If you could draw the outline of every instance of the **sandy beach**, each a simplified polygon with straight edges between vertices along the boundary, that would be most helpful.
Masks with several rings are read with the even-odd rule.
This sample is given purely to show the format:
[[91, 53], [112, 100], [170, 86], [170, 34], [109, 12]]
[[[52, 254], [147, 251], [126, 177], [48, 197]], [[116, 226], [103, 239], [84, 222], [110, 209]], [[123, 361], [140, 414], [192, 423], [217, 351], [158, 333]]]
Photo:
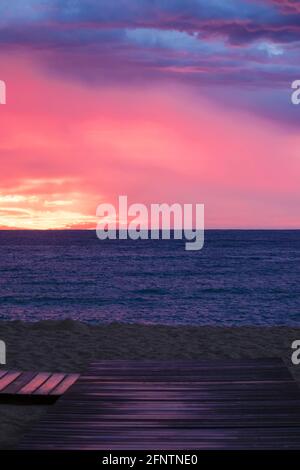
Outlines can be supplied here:
[[[0, 323], [0, 339], [5, 341], [7, 346], [7, 364], [1, 369], [12, 369], [44, 371], [82, 372], [90, 361], [97, 359], [158, 359], [237, 358], [282, 357], [296, 379], [300, 384], [300, 366], [293, 366], [291, 362], [291, 342], [300, 338], [300, 328], [276, 327], [242, 327], [230, 328], [206, 326], [192, 327], [179, 327], [143, 325], [129, 325], [114, 323], [107, 325], [93, 326], [69, 320], [64, 321], [43, 321], [35, 323], [25, 323], [17, 321]], [[23, 434], [45, 413], [50, 405], [21, 405], [1, 404], [0, 398], [0, 449], [14, 448]]]

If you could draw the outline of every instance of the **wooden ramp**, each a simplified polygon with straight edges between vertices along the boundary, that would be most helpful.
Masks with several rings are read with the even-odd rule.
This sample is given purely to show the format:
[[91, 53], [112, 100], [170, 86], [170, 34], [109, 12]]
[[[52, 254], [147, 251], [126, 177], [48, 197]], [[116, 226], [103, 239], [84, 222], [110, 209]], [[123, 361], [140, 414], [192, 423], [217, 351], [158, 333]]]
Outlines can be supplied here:
[[21, 442], [20, 449], [56, 449], [135, 450], [246, 449], [300, 449], [300, 391], [288, 370], [280, 359], [258, 360], [200, 361], [101, 361], [91, 364], [88, 370], [69, 390]]
[[59, 396], [65, 393], [75, 381], [79, 378], [79, 374], [52, 373], [44, 372], [25, 372], [0, 370], [0, 395], [11, 396]]

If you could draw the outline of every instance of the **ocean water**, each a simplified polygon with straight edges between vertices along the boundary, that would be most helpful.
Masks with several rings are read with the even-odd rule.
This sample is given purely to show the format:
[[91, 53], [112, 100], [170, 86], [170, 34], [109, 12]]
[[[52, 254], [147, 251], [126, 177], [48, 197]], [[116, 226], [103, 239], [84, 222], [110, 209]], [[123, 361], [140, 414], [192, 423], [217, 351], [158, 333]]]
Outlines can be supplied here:
[[70, 318], [91, 323], [117, 322], [154, 324], [189, 325], [299, 325], [300, 315], [300, 231], [206, 231], [204, 248], [200, 251], [190, 252], [184, 250], [184, 241], [172, 240], [147, 241], [115, 240], [99, 241], [94, 231], [0, 231], [0, 319], [36, 321], [44, 319], [59, 319]]

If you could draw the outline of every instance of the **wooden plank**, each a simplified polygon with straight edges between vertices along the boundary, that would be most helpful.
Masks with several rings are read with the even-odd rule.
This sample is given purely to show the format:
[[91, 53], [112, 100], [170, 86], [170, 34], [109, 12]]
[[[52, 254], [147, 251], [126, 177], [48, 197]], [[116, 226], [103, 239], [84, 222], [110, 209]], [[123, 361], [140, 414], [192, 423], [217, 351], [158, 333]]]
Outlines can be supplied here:
[[[279, 400], [280, 395], [261, 394], [256, 396], [254, 395], [234, 393], [214, 393], [216, 394], [209, 393], [205, 394], [199, 393], [188, 393], [183, 396], [175, 392], [164, 394], [155, 395], [150, 391], [146, 393], [128, 394], [122, 394], [122, 398], [118, 395], [107, 395], [99, 393], [95, 394], [90, 394], [88, 395], [91, 402], [111, 401], [111, 403], [122, 400], [126, 400], [128, 402], [163, 401], [167, 401], [169, 402], [181, 400], [183, 402], [193, 402], [196, 400], [206, 403], [231, 402], [242, 403], [246, 401], [249, 403], [258, 400], [266, 402], [270, 400]], [[284, 396], [289, 402], [294, 403], [298, 401], [299, 397], [299, 391], [298, 394], [288, 394]]]
[[143, 449], [147, 450], [174, 449], [261, 449], [300, 448], [300, 391], [281, 360], [265, 360], [257, 361], [223, 361], [224, 368], [220, 367], [220, 361], [210, 362], [162, 361], [103, 361], [92, 364], [87, 373], [82, 376], [22, 441], [20, 448], [27, 449]]
[[117, 359], [109, 360], [99, 360], [91, 362], [89, 366], [89, 370], [104, 368], [111, 370], [116, 367], [128, 368], [132, 366], [136, 369], [148, 367], [148, 366], [154, 369], [170, 368], [177, 369], [185, 365], [198, 368], [206, 367], [213, 368], [222, 368], [226, 367], [231, 368], [236, 367], [240, 368], [251, 367], [259, 368], [260, 367], [274, 367], [283, 366], [285, 362], [280, 358], [261, 358], [253, 359], [243, 359], [205, 360], [192, 360], [188, 359], [184, 360], [139, 360], [141, 361]]
[[66, 374], [62, 373], [54, 373], [50, 375], [50, 376], [44, 383], [33, 392], [34, 395], [48, 395], [56, 388], [59, 383], [61, 383], [66, 376]]
[[232, 410], [233, 414], [238, 412], [245, 413], [247, 409], [251, 413], [256, 410], [263, 414], [275, 409], [281, 412], [294, 410], [296, 416], [300, 409], [300, 400], [293, 400], [288, 402], [283, 399], [279, 400], [275, 399], [268, 402], [264, 400], [260, 401], [234, 401], [228, 402], [208, 400], [204, 402], [197, 397], [193, 400], [189, 399], [184, 396], [178, 396], [177, 399], [170, 400], [157, 397], [157, 399], [149, 398], [143, 401], [127, 400], [126, 397], [120, 396], [118, 400], [104, 399], [92, 399], [89, 397], [80, 398], [79, 396], [70, 400], [65, 404], [64, 408], [56, 407], [58, 413], [60, 410], [73, 409], [75, 414], [77, 408], [80, 412], [85, 408], [84, 414], [92, 413], [96, 415], [98, 409], [103, 416], [107, 413], [111, 413], [113, 410], [120, 414], [129, 411], [134, 414], [143, 412], [143, 414], [154, 411], [173, 410], [179, 413], [181, 409], [187, 412], [194, 411], [204, 412], [206, 409], [215, 413]]
[[37, 372], [22, 372], [18, 377], [18, 378], [11, 383], [4, 389], [2, 389], [2, 393], [9, 394], [16, 394], [29, 382], [37, 375]]
[[29, 381], [26, 385], [21, 388], [18, 393], [20, 395], [29, 395], [34, 393], [36, 389], [37, 389], [49, 378], [51, 374], [46, 372], [40, 372], [35, 375], [33, 379]]
[[157, 429], [149, 430], [145, 433], [132, 431], [125, 429], [123, 433], [106, 432], [102, 437], [94, 433], [86, 433], [84, 429], [75, 436], [69, 433], [58, 433], [55, 440], [50, 438], [52, 432], [44, 430], [44, 434], [29, 434], [27, 440], [23, 440], [19, 447], [21, 449], [49, 449], [74, 450], [78, 449], [93, 450], [140, 450], [163, 450], [226, 449], [299, 449], [300, 432], [298, 428], [288, 428], [284, 427], [275, 429], [262, 427], [258, 429], [254, 428], [232, 429], [182, 429], [172, 434], [169, 430]]
[[38, 395], [43, 396], [50, 395], [59, 395], [66, 392], [69, 387], [78, 379], [79, 374], [52, 373], [44, 372], [37, 372], [29, 371], [31, 372], [9, 371], [0, 371], [0, 394], [11, 395]]
[[50, 395], [62, 395], [77, 381], [80, 376], [79, 374], [68, 374], [55, 388], [54, 387], [50, 393]]
[[241, 361], [235, 361], [212, 362], [211, 367], [207, 361], [198, 363], [185, 361], [170, 363], [163, 361], [161, 363], [150, 361], [143, 361], [138, 365], [133, 361], [112, 361], [111, 368], [102, 362], [99, 364], [92, 363], [89, 369], [90, 376], [102, 376], [104, 381], [111, 381], [115, 380], [130, 381], [137, 377], [139, 381], [155, 381], [163, 376], [166, 381], [179, 381], [218, 382], [235, 381], [238, 376], [238, 381], [281, 381], [286, 380], [293, 381], [293, 377], [281, 360], [270, 361], [269, 363], [265, 361], [258, 361], [258, 366], [252, 361], [247, 360], [244, 365]]
[[161, 368], [156, 361], [140, 361], [140, 364], [135, 366], [135, 361], [113, 361], [111, 366], [101, 362], [91, 363], [89, 366], [89, 371], [102, 369], [111, 370], [115, 368], [124, 369], [128, 369], [132, 368], [136, 370], [150, 368], [148, 369], [155, 370], [169, 369], [179, 370], [186, 367], [190, 369], [215, 369], [213, 368], [222, 369], [237, 369], [253, 368], [257, 369], [264, 368], [271, 368], [284, 367], [285, 365], [282, 360], [276, 361], [239, 361], [234, 360], [230, 361], [176, 361], [172, 364], [168, 361], [161, 361]]
[[[262, 378], [255, 375], [250, 376], [241, 374], [240, 376], [235, 375], [231, 375], [219, 377], [211, 375], [203, 376], [195, 376], [191, 375], [179, 376], [170, 376], [162, 374], [161, 377], [157, 376], [136, 375], [132, 376], [125, 375], [118, 378], [118, 381], [126, 381], [126, 382], [138, 380], [149, 383], [157, 382], [160, 378], [167, 382], [167, 381], [172, 382], [197, 382], [205, 384], [209, 384], [213, 383], [217, 384], [232, 383], [240, 384], [241, 383], [252, 383], [263, 382], [267, 383], [284, 382], [288, 381], [293, 382], [293, 379], [281, 374], [279, 370], [277, 378], [275, 375], [271, 377], [265, 376], [263, 381]], [[101, 378], [103, 383], [109, 383], [115, 380], [115, 377], [111, 376]]]
[[280, 393], [287, 390], [291, 390], [299, 393], [299, 388], [294, 381], [266, 382], [259, 381], [253, 382], [207, 382], [181, 382], [171, 381], [167, 382], [163, 381], [151, 382], [139, 382], [135, 380], [127, 381], [118, 380], [109, 382], [105, 382], [102, 377], [91, 377], [81, 376], [80, 384], [77, 386], [76, 390], [80, 387], [85, 389], [87, 392], [95, 390], [100, 393], [103, 391], [119, 391], [120, 387], [124, 391], [134, 391], [161, 390], [190, 391], [194, 390], [209, 391], [217, 391], [222, 390], [235, 391], [245, 391], [249, 392], [254, 391], [267, 391], [271, 392], [276, 391]]
[[0, 390], [1, 392], [11, 383], [22, 373], [15, 371], [9, 371], [1, 378], [0, 379]]

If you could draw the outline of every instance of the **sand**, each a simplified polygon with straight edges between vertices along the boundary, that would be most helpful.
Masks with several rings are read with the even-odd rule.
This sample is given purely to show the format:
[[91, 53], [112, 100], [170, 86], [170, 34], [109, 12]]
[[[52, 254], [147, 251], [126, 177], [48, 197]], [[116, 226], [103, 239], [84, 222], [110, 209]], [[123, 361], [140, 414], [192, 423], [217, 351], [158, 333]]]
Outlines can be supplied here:
[[[0, 339], [5, 341], [7, 346], [7, 364], [2, 369], [12, 369], [44, 371], [82, 372], [90, 361], [97, 359], [155, 359], [240, 358], [281, 357], [290, 369], [300, 384], [300, 366], [293, 366], [291, 362], [291, 342], [300, 338], [300, 328], [274, 327], [243, 327], [235, 328], [213, 327], [179, 327], [144, 325], [128, 325], [113, 323], [109, 325], [93, 326], [69, 320], [64, 321], [42, 321], [37, 323], [9, 322], [0, 322]], [[0, 399], [0, 449], [14, 448], [22, 436], [35, 422], [39, 420], [51, 405], [22, 405], [2, 404]]]

